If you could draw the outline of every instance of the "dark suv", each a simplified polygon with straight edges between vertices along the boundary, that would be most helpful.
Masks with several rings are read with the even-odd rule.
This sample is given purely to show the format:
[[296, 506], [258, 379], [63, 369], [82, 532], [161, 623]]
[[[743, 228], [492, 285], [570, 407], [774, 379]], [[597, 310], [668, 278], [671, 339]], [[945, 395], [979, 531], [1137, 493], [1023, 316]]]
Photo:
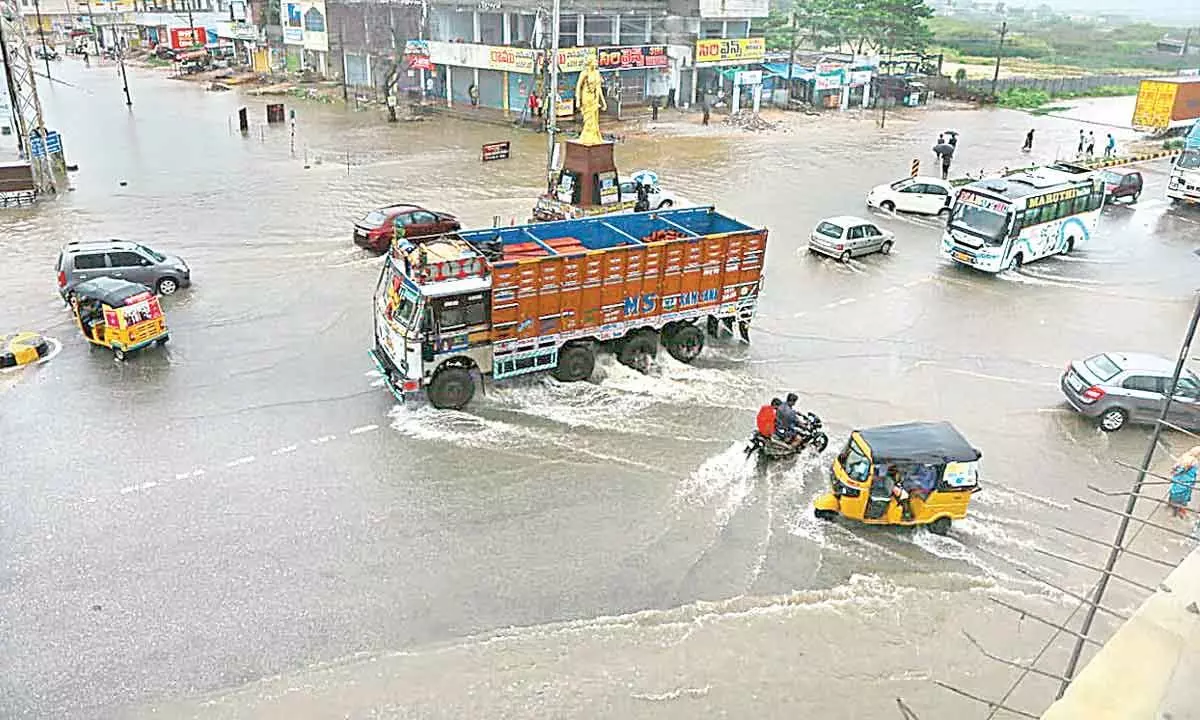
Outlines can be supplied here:
[[141, 284], [154, 289], [160, 295], [171, 295], [179, 289], [191, 286], [190, 269], [182, 259], [176, 256], [162, 254], [137, 243], [114, 239], [109, 240], [66, 243], [60, 252], [57, 264], [57, 280], [59, 293], [65, 301], [69, 299], [72, 289], [80, 283], [98, 277], [114, 277]]

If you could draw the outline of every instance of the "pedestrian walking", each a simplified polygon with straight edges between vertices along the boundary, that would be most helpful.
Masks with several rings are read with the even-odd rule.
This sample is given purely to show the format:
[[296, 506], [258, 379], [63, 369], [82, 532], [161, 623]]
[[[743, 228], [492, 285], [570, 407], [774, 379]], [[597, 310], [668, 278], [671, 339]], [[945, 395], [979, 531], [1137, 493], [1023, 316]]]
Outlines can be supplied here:
[[942, 177], [943, 180], [947, 180], [950, 169], [952, 160], [952, 155], [943, 155], [941, 159]]
[[702, 100], [702, 125], [707, 126], [709, 125], [710, 117], [710, 109], [707, 97]]
[[478, 108], [479, 103], [479, 91], [477, 86], [473, 82], [468, 89], [468, 94], [472, 107]]
[[1105, 149], [1105, 158], [1110, 158], [1115, 157], [1116, 145], [1114, 136], [1108, 132]]
[[1085, 152], [1085, 156], [1090, 160], [1094, 155], [1095, 141], [1094, 132], [1088, 131], [1087, 142]]
[[948, 144], [952, 147], [956, 149], [958, 140], [958, 132], [948, 131], [949, 136]]
[[939, 159], [942, 172], [942, 178], [947, 179], [954, 151], [954, 146], [944, 142], [944, 136], [939, 136], [939, 143], [932, 148]]
[[1197, 464], [1200, 460], [1200, 446], [1195, 446], [1178, 459], [1172, 471], [1172, 480], [1170, 488], [1168, 504], [1174, 517], [1185, 518], [1192, 498], [1192, 494], [1197, 480]]
[[90, 67], [90, 62], [88, 53], [85, 48], [82, 52], [82, 58], [85, 64], [85, 66]]
[[1023, 152], [1031, 152], [1032, 150], [1034, 138], [1034, 130], [1030, 129], [1027, 134], [1022, 149]]
[[1083, 157], [1085, 152], [1086, 140], [1086, 135], [1084, 130], [1080, 128], [1079, 134], [1079, 138], [1077, 150], [1077, 157]]

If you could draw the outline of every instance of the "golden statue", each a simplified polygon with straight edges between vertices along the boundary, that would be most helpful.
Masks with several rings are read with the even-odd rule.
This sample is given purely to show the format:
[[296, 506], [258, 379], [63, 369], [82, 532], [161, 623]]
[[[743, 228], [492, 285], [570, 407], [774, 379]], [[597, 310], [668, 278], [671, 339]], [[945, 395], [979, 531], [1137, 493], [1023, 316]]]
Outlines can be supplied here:
[[580, 73], [575, 92], [575, 102], [580, 111], [583, 123], [578, 142], [584, 145], [598, 145], [605, 142], [599, 130], [599, 113], [607, 109], [603, 89], [602, 81], [595, 56], [588, 58], [586, 68]]

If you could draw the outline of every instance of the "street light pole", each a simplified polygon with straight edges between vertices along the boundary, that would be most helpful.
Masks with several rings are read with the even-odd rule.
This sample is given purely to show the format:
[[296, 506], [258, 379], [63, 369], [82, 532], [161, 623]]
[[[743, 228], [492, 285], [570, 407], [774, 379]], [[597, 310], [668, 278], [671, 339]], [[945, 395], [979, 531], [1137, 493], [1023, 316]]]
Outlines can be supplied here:
[[126, 69], [124, 59], [124, 49], [118, 46], [117, 50], [117, 54], [121, 77], [123, 84], [123, 88], [126, 99], [126, 103], [127, 107], [132, 107], [132, 102], [126, 73]]
[[189, 35], [191, 38], [191, 45], [194, 46], [198, 44], [195, 29], [192, 11], [192, 0], [184, 0], [187, 12], [189, 27]]
[[787, 83], [788, 98], [789, 102], [792, 98], [793, 78], [793, 72], [795, 61], [795, 57], [797, 46], [798, 22], [798, 14], [793, 9], [791, 20], [791, 34]]
[[550, 65], [550, 84], [546, 91], [548, 101], [546, 106], [548, 115], [546, 126], [548, 138], [547, 177], [548, 190], [553, 181], [552, 176], [554, 168], [554, 151], [556, 146], [557, 118], [556, 100], [558, 87], [558, 65], [561, 0], [554, 0], [551, 24], [552, 39], [550, 57], [546, 60]]
[[999, 42], [996, 56], [993, 79], [991, 85], [991, 94], [994, 98], [996, 94], [998, 79], [1004, 42], [1007, 32], [1007, 22], [1003, 20], [999, 33]]

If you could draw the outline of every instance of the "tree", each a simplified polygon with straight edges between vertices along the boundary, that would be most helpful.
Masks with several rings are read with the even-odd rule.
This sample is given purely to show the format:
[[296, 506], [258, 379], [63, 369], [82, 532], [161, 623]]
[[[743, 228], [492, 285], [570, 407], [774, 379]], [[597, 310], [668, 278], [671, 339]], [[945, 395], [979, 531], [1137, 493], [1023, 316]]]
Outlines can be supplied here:
[[869, 9], [871, 22], [870, 33], [870, 44], [882, 54], [888, 54], [898, 51], [921, 51], [932, 41], [932, 34], [925, 21], [933, 15], [932, 9], [922, 0], [870, 0], [866, 4]]

